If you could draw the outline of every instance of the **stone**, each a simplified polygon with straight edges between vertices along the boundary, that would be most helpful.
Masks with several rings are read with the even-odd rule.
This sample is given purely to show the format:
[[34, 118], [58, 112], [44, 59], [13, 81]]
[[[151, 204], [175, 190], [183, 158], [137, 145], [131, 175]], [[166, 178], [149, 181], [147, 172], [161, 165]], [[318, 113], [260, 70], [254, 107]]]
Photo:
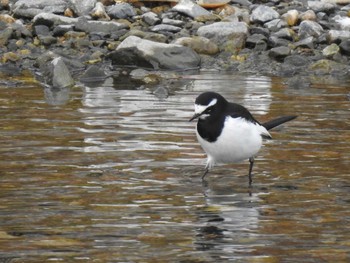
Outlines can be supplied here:
[[183, 27], [185, 24], [185, 22], [180, 20], [171, 19], [167, 18], [163, 18], [165, 19], [162, 19], [162, 23], [165, 24], [166, 24], [179, 27]]
[[158, 15], [156, 13], [152, 12], [148, 12], [146, 13], [141, 16], [143, 21], [147, 23], [148, 25], [152, 26], [156, 24], [160, 23], [160, 19]]
[[32, 18], [37, 15], [41, 13], [49, 13], [53, 14], [54, 13], [58, 14], [59, 13], [63, 14], [65, 9], [68, 8], [68, 2], [63, 0], [19, 0], [13, 4], [12, 8], [11, 8], [13, 12], [16, 17], [27, 17]]
[[7, 44], [12, 35], [13, 31], [13, 29], [9, 28], [7, 28], [1, 31], [0, 32], [0, 47], [5, 47]]
[[288, 28], [283, 28], [278, 31], [272, 34], [274, 36], [279, 37], [277, 38], [282, 38], [290, 40], [293, 40], [295, 38], [296, 34], [292, 29]]
[[246, 40], [246, 47], [249, 48], [255, 48], [256, 45], [262, 41], [267, 42], [267, 39], [265, 35], [259, 34], [253, 34], [249, 36], [248, 37]]
[[40, 13], [34, 17], [33, 20], [33, 24], [36, 25], [45, 25], [49, 27], [53, 26], [62, 25], [74, 25], [79, 20], [76, 18], [72, 18], [54, 14], [48, 13]]
[[312, 37], [308, 37], [294, 43], [294, 46], [297, 47], [313, 49], [314, 47], [314, 39], [315, 41], [314, 37], [310, 36]]
[[333, 18], [333, 19], [335, 22], [338, 28], [338, 29], [348, 31], [350, 31], [350, 17], [342, 17], [338, 15]]
[[273, 20], [272, 20], [264, 24], [264, 27], [271, 31], [276, 31], [282, 28], [287, 26], [287, 22], [285, 20], [281, 19], [275, 19]]
[[260, 5], [254, 9], [251, 14], [250, 20], [255, 23], [257, 22], [260, 23], [265, 23], [272, 20], [277, 19], [280, 17], [279, 13], [270, 7], [268, 6], [262, 5]]
[[331, 3], [323, 1], [308, 1], [307, 3], [307, 7], [317, 13], [320, 12], [331, 13], [335, 10], [336, 6], [336, 4], [335, 3]]
[[90, 13], [94, 8], [97, 2], [97, 0], [69, 0], [72, 6], [71, 7], [74, 12], [77, 16], [80, 16], [89, 15]]
[[78, 21], [75, 26], [76, 30], [87, 32], [87, 33], [98, 32], [110, 34], [119, 30], [128, 28], [129, 27], [125, 24], [120, 23], [112, 21], [96, 21], [86, 20], [86, 19], [82, 17], [78, 19]]
[[307, 20], [300, 22], [299, 30], [298, 34], [301, 39], [306, 38], [311, 36], [317, 38], [323, 33], [323, 29], [321, 25], [316, 22], [308, 20]]
[[111, 52], [108, 56], [112, 61], [113, 64], [118, 65], [122, 65], [137, 66], [156, 69], [171, 69], [173, 70], [177, 69], [182, 70], [198, 68], [200, 61], [200, 56], [190, 48], [181, 45], [160, 43], [147, 40], [134, 36], [129, 36], [119, 45], [115, 51]]
[[273, 58], [277, 60], [282, 60], [289, 55], [290, 55], [291, 51], [292, 50], [288, 47], [284, 46], [279, 46], [281, 47], [277, 47], [270, 49], [269, 53], [269, 57]]
[[219, 49], [217, 45], [212, 41], [206, 38], [197, 36], [193, 36], [195, 37], [184, 37], [176, 39], [177, 40], [173, 43], [189, 47], [199, 54], [214, 55], [218, 53]]
[[34, 27], [34, 34], [38, 36], [39, 35], [45, 36], [50, 35], [50, 31], [49, 27], [48, 27], [45, 25], [37, 25], [35, 26]]
[[350, 39], [346, 39], [342, 41], [341, 41], [340, 45], [339, 45], [341, 53], [348, 56], [350, 55]]
[[173, 11], [178, 12], [182, 14], [184, 14], [192, 18], [196, 18], [200, 16], [204, 16], [212, 14], [211, 13], [202, 7], [197, 4], [196, 4], [190, 0], [180, 0], [177, 5], [176, 5], [170, 10]]
[[215, 42], [219, 46], [220, 50], [224, 50], [233, 53], [235, 53], [244, 47], [246, 39], [248, 35], [248, 27], [246, 23], [242, 22], [217, 22], [212, 24], [200, 27], [197, 31], [198, 35], [209, 39]]
[[105, 71], [98, 66], [94, 65], [91, 65], [83, 74], [80, 78], [80, 81], [85, 83], [88, 82], [99, 82], [104, 81], [107, 77]]
[[154, 32], [165, 32], [163, 31], [175, 33], [181, 31], [182, 29], [181, 27], [173, 26], [172, 25], [160, 24], [161, 25], [157, 25], [151, 28], [151, 31]]
[[102, 20], [111, 20], [107, 13], [106, 12], [104, 5], [102, 3], [98, 2], [99, 3], [96, 3], [95, 7], [91, 10], [90, 14], [93, 19]]
[[113, 19], [124, 19], [135, 16], [136, 14], [136, 13], [133, 7], [128, 3], [116, 3], [115, 5], [109, 6], [106, 9], [107, 14]]
[[322, 51], [323, 56], [328, 57], [326, 58], [331, 58], [335, 55], [339, 53], [340, 49], [338, 45], [333, 43], [333, 44], [330, 45], [324, 48]]
[[292, 10], [288, 10], [287, 13], [286, 13], [282, 16], [284, 20], [285, 20], [289, 27], [290, 26], [295, 26], [297, 24], [299, 17], [299, 12], [297, 10], [293, 9]]
[[51, 71], [52, 77], [49, 83], [47, 81], [47, 84], [51, 85], [55, 88], [65, 88], [73, 86], [75, 82], [74, 81], [66, 65], [61, 57], [58, 57], [53, 59], [49, 65], [50, 71]]
[[328, 43], [330, 43], [339, 42], [345, 40], [350, 39], [350, 31], [338, 30], [329, 30], [327, 33], [327, 38], [326, 36]]
[[308, 10], [304, 12], [299, 15], [299, 19], [302, 21], [309, 20], [314, 21], [318, 20], [317, 19], [315, 12], [312, 10]]

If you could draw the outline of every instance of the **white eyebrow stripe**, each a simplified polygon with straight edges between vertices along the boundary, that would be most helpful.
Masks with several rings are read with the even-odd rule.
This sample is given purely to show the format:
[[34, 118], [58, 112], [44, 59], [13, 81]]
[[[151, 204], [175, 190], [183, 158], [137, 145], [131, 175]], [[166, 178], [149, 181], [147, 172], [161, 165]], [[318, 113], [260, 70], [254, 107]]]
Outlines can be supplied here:
[[212, 106], [216, 104], [217, 103], [217, 99], [215, 98], [207, 105], [203, 105], [195, 104], [195, 114], [200, 114], [204, 112], [207, 108]]

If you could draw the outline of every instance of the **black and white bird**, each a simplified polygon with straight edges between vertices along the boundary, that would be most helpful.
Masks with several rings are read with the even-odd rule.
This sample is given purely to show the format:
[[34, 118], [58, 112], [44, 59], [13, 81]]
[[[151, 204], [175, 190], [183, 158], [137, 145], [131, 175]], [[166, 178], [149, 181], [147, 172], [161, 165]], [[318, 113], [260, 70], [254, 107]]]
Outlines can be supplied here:
[[198, 118], [196, 133], [198, 141], [207, 155], [207, 161], [204, 173], [202, 179], [203, 181], [208, 171], [217, 163], [230, 163], [239, 162], [248, 159], [250, 163], [248, 176], [250, 185], [252, 182], [252, 171], [254, 162], [254, 158], [262, 146], [262, 139], [265, 138], [271, 139], [271, 134], [267, 131], [287, 121], [294, 120], [297, 116], [285, 116], [260, 124], [245, 107], [235, 103], [228, 102], [224, 97], [217, 93], [213, 92], [206, 92], [199, 95], [195, 101], [195, 113], [190, 121]]

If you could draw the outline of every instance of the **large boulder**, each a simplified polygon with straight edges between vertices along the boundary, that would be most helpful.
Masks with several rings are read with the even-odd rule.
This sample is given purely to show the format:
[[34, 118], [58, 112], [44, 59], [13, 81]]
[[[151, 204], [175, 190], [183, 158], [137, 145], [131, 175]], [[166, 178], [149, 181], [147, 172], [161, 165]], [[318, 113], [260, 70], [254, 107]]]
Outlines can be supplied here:
[[200, 56], [190, 48], [181, 45], [160, 43], [147, 40], [134, 36], [129, 36], [118, 46], [116, 50], [110, 53], [108, 57], [111, 59], [114, 65], [135, 66], [157, 69], [169, 69], [173, 70], [178, 69], [182, 70], [196, 68], [200, 65]]

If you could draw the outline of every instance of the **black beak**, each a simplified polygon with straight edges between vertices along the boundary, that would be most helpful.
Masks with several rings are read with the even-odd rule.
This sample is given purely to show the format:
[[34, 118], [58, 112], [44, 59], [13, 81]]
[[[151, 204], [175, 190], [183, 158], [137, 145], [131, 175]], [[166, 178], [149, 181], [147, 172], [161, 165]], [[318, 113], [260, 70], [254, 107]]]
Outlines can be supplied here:
[[193, 120], [201, 116], [201, 114], [194, 114], [189, 121], [191, 122]]

